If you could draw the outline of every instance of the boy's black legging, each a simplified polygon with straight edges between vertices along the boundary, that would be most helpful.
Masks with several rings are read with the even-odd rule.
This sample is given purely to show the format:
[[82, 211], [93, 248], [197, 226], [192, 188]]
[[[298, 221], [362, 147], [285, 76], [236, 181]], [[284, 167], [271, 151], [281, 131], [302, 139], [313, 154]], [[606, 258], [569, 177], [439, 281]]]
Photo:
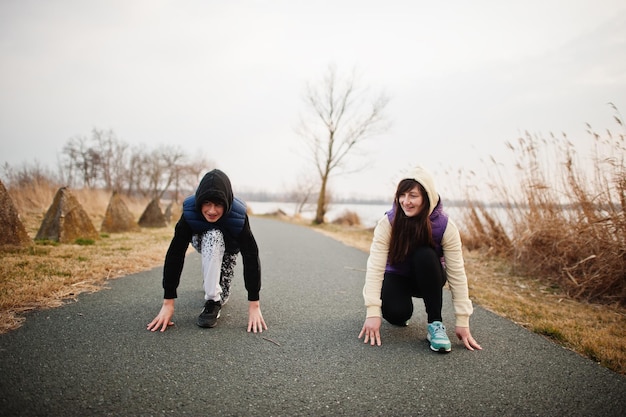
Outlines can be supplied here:
[[406, 276], [385, 272], [381, 294], [383, 318], [393, 325], [405, 325], [413, 313], [413, 306], [412, 297], [423, 298], [427, 315], [428, 324], [437, 321], [442, 321], [442, 294], [446, 279], [439, 257], [432, 247], [420, 247], [414, 251], [411, 257], [411, 276]]

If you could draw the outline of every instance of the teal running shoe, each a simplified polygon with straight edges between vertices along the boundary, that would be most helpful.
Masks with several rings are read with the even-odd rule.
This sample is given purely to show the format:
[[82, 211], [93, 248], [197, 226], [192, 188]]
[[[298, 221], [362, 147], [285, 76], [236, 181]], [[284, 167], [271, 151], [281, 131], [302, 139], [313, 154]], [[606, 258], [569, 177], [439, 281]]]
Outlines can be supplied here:
[[446, 329], [442, 322], [436, 320], [435, 322], [428, 324], [428, 329], [427, 340], [429, 341], [431, 350], [437, 352], [442, 353], [446, 353], [451, 351], [451, 343], [446, 333]]

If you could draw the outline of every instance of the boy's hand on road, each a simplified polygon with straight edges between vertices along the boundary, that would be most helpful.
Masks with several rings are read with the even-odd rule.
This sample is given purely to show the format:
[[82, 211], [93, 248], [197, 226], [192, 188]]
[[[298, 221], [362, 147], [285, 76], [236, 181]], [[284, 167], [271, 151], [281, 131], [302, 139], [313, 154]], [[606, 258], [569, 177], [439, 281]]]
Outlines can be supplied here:
[[160, 330], [162, 333], [166, 330], [168, 326], [174, 325], [174, 322], [171, 320], [174, 314], [174, 299], [164, 299], [163, 304], [158, 315], [154, 319], [154, 320], [147, 325], [147, 330], [154, 331]]
[[267, 330], [267, 326], [263, 318], [260, 307], [260, 301], [249, 301], [249, 317], [247, 331], [257, 333], [257, 332], [261, 333], [264, 329]]

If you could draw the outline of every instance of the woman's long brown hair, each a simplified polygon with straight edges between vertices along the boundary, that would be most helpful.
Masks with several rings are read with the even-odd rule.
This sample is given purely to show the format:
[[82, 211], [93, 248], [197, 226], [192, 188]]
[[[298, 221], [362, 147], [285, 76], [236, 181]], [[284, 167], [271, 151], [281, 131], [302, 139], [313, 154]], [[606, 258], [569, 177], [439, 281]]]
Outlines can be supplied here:
[[[417, 248], [423, 246], [429, 246], [434, 247], [431, 224], [429, 217], [430, 200], [424, 187], [418, 182], [412, 179], [404, 179], [399, 183], [397, 188], [394, 202], [396, 206], [396, 211], [392, 226], [388, 260], [389, 264], [394, 264], [404, 261], [411, 252]], [[414, 217], [407, 217], [400, 205], [399, 201], [399, 197], [417, 186], [421, 194], [423, 203], [419, 212]]]

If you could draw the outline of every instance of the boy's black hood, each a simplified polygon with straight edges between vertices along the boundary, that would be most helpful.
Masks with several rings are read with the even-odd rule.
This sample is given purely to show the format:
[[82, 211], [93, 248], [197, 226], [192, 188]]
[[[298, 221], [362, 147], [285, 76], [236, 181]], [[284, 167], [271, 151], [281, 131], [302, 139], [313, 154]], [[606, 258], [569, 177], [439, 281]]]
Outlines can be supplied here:
[[196, 191], [195, 198], [196, 209], [201, 212], [202, 204], [208, 201], [216, 203], [222, 203], [224, 206], [224, 215], [228, 214], [231, 209], [233, 201], [233, 194], [230, 180], [225, 173], [218, 169], [215, 169], [205, 174], [200, 183]]

